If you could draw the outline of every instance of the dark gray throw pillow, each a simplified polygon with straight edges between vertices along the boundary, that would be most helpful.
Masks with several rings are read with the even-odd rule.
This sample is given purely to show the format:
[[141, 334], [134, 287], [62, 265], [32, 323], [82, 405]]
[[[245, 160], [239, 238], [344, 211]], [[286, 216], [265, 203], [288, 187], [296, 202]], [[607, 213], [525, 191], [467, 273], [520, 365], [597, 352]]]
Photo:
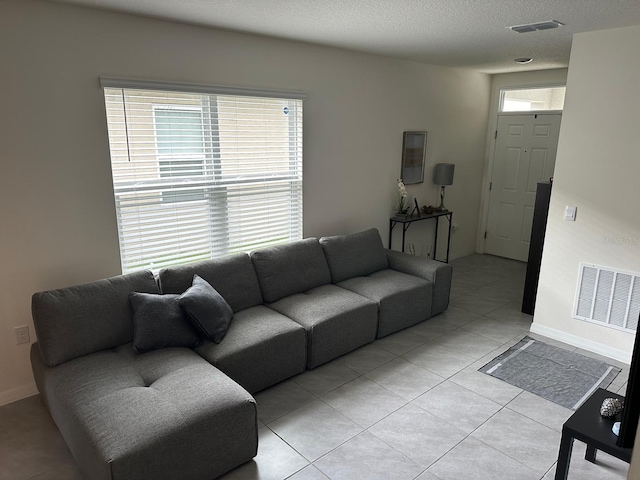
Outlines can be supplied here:
[[226, 334], [233, 316], [233, 310], [219, 293], [207, 282], [196, 274], [193, 278], [192, 286], [179, 296], [178, 303], [184, 310], [196, 329], [202, 334], [216, 343], [220, 343]]
[[178, 301], [179, 294], [167, 294], [163, 295], [133, 292], [129, 297], [134, 312], [133, 319], [133, 347], [136, 352], [141, 353], [157, 349], [169, 347], [197, 347], [201, 342], [196, 332], [190, 323], [185, 317]]

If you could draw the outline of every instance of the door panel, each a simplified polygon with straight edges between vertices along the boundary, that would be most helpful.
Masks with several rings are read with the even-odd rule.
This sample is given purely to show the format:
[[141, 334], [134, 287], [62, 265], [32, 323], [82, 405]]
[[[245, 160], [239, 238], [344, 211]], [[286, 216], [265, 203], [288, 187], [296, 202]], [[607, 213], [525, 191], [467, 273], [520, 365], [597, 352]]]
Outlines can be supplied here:
[[543, 138], [547, 138], [551, 136], [551, 130], [550, 125], [546, 124], [544, 125], [534, 125], [533, 136], [538, 138], [542, 137]]
[[514, 215], [514, 204], [502, 203], [500, 206], [500, 217], [506, 220], [498, 224], [498, 229], [497, 236], [501, 239], [507, 240], [511, 240], [512, 231], [509, 227]]
[[[548, 155], [547, 149], [531, 148], [531, 155], [528, 180], [527, 189], [527, 193], [531, 193], [535, 195], [537, 187], [537, 183], [545, 180], [545, 176], [546, 167]], [[551, 175], [546, 178], [547, 180]]]
[[523, 261], [527, 261], [536, 188], [536, 184], [553, 176], [561, 116], [560, 114], [525, 114], [521, 115], [499, 115], [498, 120], [498, 130], [494, 157], [485, 249], [487, 253]]
[[524, 213], [524, 220], [522, 228], [522, 232], [520, 240], [529, 243], [531, 235], [534, 207], [532, 206], [525, 206]]
[[516, 192], [517, 190], [518, 173], [521, 162], [522, 150], [511, 148], [507, 150], [507, 157], [504, 168], [503, 190], [511, 192]]

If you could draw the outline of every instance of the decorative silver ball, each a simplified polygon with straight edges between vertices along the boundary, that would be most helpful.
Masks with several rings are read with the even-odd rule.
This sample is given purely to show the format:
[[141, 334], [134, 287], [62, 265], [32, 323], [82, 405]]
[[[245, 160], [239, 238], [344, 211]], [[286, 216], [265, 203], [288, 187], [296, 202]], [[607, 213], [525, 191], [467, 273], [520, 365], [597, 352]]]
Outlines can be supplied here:
[[620, 413], [623, 409], [623, 403], [621, 400], [614, 398], [605, 398], [601, 406], [600, 411], [600, 415], [604, 417], [612, 417]]

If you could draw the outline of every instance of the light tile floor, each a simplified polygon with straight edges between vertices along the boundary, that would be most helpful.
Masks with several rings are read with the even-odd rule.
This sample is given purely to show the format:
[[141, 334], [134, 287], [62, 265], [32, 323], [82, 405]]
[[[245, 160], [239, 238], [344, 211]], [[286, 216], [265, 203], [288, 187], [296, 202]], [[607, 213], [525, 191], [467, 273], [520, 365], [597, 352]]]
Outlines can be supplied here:
[[[561, 427], [572, 411], [481, 373], [476, 370], [520, 340], [528, 331], [532, 317], [519, 312], [526, 265], [522, 263], [485, 255], [472, 255], [455, 261], [451, 307], [444, 313], [257, 394], [259, 417], [259, 452], [257, 458], [224, 476], [224, 480], [279, 479], [305, 480], [338, 479], [430, 480], [550, 480], [554, 477]], [[74, 480], [80, 478], [72, 458], [56, 428], [37, 396], [0, 407], [0, 479]], [[599, 451], [596, 465], [584, 460], [585, 445], [575, 441], [569, 478], [573, 480], [625, 480], [629, 465]], [[625, 368], [609, 389], [624, 394], [629, 368]], [[570, 346], [542, 338], [540, 339], [574, 351]]]

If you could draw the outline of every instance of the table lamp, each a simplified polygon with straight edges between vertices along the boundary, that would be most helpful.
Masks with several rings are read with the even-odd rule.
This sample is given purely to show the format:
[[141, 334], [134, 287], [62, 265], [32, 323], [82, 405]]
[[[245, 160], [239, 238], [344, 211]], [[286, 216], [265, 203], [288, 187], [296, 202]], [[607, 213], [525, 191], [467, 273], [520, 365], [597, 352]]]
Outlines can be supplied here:
[[455, 165], [450, 163], [440, 163], [435, 165], [433, 177], [433, 183], [436, 185], [440, 185], [441, 189], [440, 196], [441, 202], [438, 208], [441, 211], [447, 211], [446, 207], [444, 206], [445, 186], [453, 184], [454, 172]]

